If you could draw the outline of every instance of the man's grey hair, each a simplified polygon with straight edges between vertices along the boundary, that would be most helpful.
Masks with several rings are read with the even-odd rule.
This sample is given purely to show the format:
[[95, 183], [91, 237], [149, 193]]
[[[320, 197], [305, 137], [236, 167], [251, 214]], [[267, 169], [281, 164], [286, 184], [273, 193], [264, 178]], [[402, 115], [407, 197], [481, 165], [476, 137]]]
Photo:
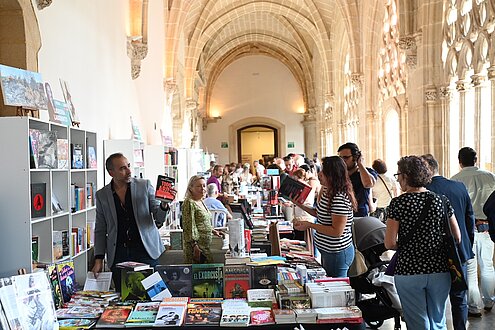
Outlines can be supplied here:
[[218, 193], [218, 188], [216, 184], [215, 183], [211, 183], [207, 185], [207, 193], [208, 197], [211, 197]]

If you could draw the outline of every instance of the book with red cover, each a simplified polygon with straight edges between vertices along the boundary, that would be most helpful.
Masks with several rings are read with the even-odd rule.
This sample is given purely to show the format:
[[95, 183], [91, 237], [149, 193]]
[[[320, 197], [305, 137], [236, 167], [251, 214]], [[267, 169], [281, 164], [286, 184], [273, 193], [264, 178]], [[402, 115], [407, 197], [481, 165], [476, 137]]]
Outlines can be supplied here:
[[167, 176], [159, 175], [158, 176], [157, 183], [156, 187], [155, 198], [166, 202], [170, 202], [174, 200], [175, 198], [176, 191], [173, 189], [175, 184], [175, 179]]
[[224, 268], [224, 299], [235, 298], [247, 298], [247, 292], [250, 288], [250, 284], [251, 280], [250, 275], [250, 267], [243, 265], [225, 265]]
[[286, 176], [284, 180], [281, 183], [279, 191], [279, 195], [286, 197], [292, 201], [297, 202], [303, 205], [305, 201], [310, 192], [311, 192], [312, 188], [309, 184], [300, 181], [290, 176]]
[[128, 317], [133, 309], [133, 305], [127, 305], [123, 306], [109, 306], [105, 309], [97, 323], [97, 327], [119, 327], [123, 328]]

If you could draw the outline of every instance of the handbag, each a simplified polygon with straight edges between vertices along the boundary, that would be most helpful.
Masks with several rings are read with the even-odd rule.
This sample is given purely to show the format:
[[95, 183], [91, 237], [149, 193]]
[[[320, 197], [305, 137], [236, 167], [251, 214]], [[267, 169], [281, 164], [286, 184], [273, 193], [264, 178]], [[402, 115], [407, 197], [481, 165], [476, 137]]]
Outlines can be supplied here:
[[466, 281], [464, 276], [455, 238], [453, 237], [450, 223], [450, 219], [448, 217], [448, 211], [446, 201], [445, 202], [446, 197], [441, 195], [444, 212], [444, 218], [446, 235], [445, 238], [445, 244], [447, 256], [447, 260], [449, 272], [451, 277], [451, 290], [458, 291], [463, 291], [468, 289]]
[[206, 257], [206, 256], [201, 249], [197, 243], [198, 242], [194, 242], [193, 245], [193, 262], [196, 263], [205, 263], [207, 258]]
[[399, 247], [396, 252], [390, 260], [385, 273], [386, 275], [393, 276], [395, 273], [400, 253], [400, 246], [404, 246], [412, 237], [419, 225], [424, 219], [429, 208], [432, 202], [432, 196], [428, 195], [427, 199], [423, 208], [413, 227], [403, 239], [398, 242]]
[[352, 231], [352, 239], [355, 250], [355, 254], [354, 259], [348, 270], [348, 276], [350, 277], [354, 277], [359, 276], [367, 272], [368, 268], [364, 256], [357, 248], [355, 240], [354, 221], [353, 222], [351, 227]]

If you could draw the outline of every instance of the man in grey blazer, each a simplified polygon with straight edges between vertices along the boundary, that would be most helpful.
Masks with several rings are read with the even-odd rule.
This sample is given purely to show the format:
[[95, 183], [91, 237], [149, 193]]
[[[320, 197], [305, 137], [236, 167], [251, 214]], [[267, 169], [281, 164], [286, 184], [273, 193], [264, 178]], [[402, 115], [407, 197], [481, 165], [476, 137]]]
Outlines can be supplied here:
[[96, 193], [96, 214], [94, 251], [95, 255], [95, 263], [91, 271], [96, 274], [102, 271], [104, 258], [106, 253], [108, 263], [112, 272], [112, 276], [116, 289], [120, 292], [121, 273], [116, 264], [125, 261], [133, 261], [145, 263], [154, 266], [158, 263], [158, 259], [164, 250], [155, 221], [159, 223], [163, 222], [169, 210], [168, 204], [155, 200], [155, 189], [148, 180], [132, 178], [130, 165], [126, 157], [120, 152], [109, 156], [105, 164], [107, 171], [112, 178], [111, 182]]

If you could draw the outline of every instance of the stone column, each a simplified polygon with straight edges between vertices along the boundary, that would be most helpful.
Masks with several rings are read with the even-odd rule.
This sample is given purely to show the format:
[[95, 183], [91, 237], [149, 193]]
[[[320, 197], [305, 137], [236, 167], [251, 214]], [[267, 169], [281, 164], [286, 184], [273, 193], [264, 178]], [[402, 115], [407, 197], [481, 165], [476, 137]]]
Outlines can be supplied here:
[[465, 89], [466, 89], [464, 81], [457, 81], [456, 84], [456, 88], [459, 93], [459, 147], [463, 147], [465, 143]]
[[189, 100], [186, 100], [186, 113], [185, 120], [189, 119], [189, 123], [185, 123], [183, 124], [189, 125], [189, 129], [191, 134], [190, 145], [187, 147], [191, 148], [195, 148], [196, 147], [196, 143], [198, 140], [199, 135], [197, 121], [198, 116], [197, 112], [198, 104], [195, 100], [191, 99], [187, 99]]
[[318, 151], [318, 146], [317, 142], [318, 140], [317, 133], [316, 108], [309, 108], [307, 113], [304, 114], [304, 120], [300, 122], [303, 124], [304, 130], [304, 142], [305, 146], [304, 150], [307, 157], [311, 158], [314, 153]]
[[474, 135], [474, 145], [475, 151], [476, 149], [479, 154], [481, 151], [480, 145], [481, 133], [481, 85], [485, 77], [478, 75], [471, 76], [473, 86], [475, 90], [474, 119], [474, 126], [475, 130]]
[[439, 94], [441, 103], [442, 111], [442, 123], [443, 121], [442, 130], [442, 150], [441, 154], [435, 156], [439, 163], [439, 173], [446, 177], [450, 177], [450, 137], [450, 115], [449, 117], [450, 109], [451, 91], [449, 86], [442, 86], [439, 90]]
[[435, 155], [435, 116], [437, 101], [437, 87], [431, 86], [426, 88], [425, 94], [426, 108], [426, 112], [427, 116], [426, 120], [427, 142], [427, 148], [426, 152], [430, 153]]
[[491, 123], [492, 121], [491, 128], [491, 158], [490, 165], [491, 163], [491, 168], [487, 169], [493, 172], [495, 169], [494, 162], [495, 164], [495, 108], [495, 65], [492, 66], [488, 68], [488, 78], [491, 82], [490, 86], [491, 90], [491, 100], [492, 98], [491, 107]]
[[174, 98], [178, 92], [178, 87], [176, 81], [173, 79], [166, 79], [164, 82], [166, 109], [170, 112], [170, 116], [172, 121], [171, 125], [172, 131], [172, 136], [174, 145], [178, 146], [182, 146], [182, 131], [181, 133], [182, 125], [182, 120], [183, 116], [179, 105], [178, 107], [174, 108], [173, 103]]

